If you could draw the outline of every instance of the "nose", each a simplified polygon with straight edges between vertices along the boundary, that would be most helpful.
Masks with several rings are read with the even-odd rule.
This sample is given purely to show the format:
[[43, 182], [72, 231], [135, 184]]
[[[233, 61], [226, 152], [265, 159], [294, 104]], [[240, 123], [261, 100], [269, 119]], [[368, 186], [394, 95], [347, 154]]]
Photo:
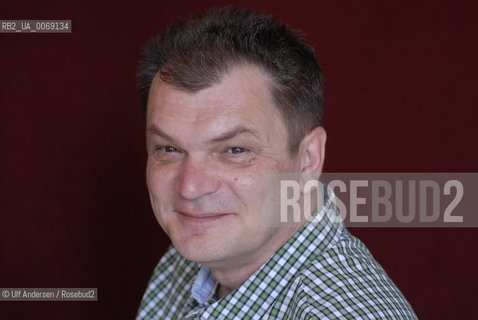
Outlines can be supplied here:
[[197, 199], [205, 195], [213, 193], [218, 190], [220, 182], [217, 176], [217, 172], [209, 161], [204, 159], [196, 159], [192, 157], [188, 157], [181, 166], [178, 176], [178, 192], [184, 199], [191, 200]]

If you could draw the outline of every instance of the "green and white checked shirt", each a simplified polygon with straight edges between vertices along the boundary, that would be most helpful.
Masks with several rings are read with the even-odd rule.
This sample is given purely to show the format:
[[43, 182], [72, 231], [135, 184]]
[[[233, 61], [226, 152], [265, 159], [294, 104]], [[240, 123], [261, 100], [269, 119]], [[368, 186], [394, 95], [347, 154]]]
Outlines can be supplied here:
[[334, 196], [331, 192], [326, 198], [325, 204], [315, 216], [313, 221], [307, 223], [291, 238], [258, 270], [238, 288], [220, 300], [215, 297], [215, 280], [207, 268], [182, 258], [172, 246], [160, 261], [154, 272], [144, 296], [136, 320], [165, 319], [177, 320], [190, 319], [269, 319], [291, 320], [300, 319], [417, 319], [410, 305], [382, 268], [374, 259], [363, 243], [349, 233], [341, 223], [333, 222], [327, 218], [327, 211], [336, 212]]

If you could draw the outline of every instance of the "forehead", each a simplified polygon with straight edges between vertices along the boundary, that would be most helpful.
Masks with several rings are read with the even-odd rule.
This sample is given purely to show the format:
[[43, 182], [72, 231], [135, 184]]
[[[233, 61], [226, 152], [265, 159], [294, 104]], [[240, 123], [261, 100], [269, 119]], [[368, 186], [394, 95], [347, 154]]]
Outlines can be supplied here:
[[162, 128], [174, 126], [181, 122], [182, 129], [189, 129], [202, 124], [211, 125], [215, 128], [247, 123], [256, 127], [279, 126], [283, 127], [282, 119], [272, 100], [270, 89], [270, 78], [265, 72], [255, 66], [243, 65], [232, 68], [219, 83], [199, 91], [193, 92], [183, 90], [164, 82], [157, 76], [152, 83], [149, 95], [147, 121], [149, 126], [154, 125]]

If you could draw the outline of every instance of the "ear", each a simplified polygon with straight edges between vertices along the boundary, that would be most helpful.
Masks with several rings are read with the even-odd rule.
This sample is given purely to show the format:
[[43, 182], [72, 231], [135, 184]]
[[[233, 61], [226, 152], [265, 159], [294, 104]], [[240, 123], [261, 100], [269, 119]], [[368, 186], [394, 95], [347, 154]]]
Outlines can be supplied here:
[[305, 136], [300, 145], [299, 151], [300, 157], [300, 173], [317, 178], [319, 177], [322, 171], [325, 155], [326, 133], [324, 127], [316, 127], [306, 136]]

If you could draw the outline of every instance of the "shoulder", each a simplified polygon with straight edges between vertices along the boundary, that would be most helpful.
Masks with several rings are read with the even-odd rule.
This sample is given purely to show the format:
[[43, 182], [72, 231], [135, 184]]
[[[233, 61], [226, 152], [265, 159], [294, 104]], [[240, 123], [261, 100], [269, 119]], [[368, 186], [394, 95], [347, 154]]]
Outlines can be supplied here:
[[171, 246], [162, 257], [154, 270], [152, 277], [148, 286], [148, 291], [151, 287], [172, 285], [176, 286], [190, 283], [192, 278], [196, 275], [198, 268], [198, 264], [185, 259]]
[[336, 244], [315, 257], [301, 272], [298, 280], [297, 295], [302, 307], [297, 309], [303, 315], [298, 315], [298, 319], [313, 319], [317, 317], [330, 319], [339, 318], [368, 319], [383, 319], [387, 318], [400, 319], [416, 319], [414, 312], [404, 297], [380, 265], [375, 260], [362, 242], [345, 232]]
[[196, 263], [186, 260], [171, 246], [160, 260], [154, 271], [143, 297], [138, 314], [137, 319], [150, 319], [154, 314], [154, 318], [163, 318], [167, 315], [174, 315], [180, 312], [188, 298], [194, 278], [197, 274], [198, 266]]

